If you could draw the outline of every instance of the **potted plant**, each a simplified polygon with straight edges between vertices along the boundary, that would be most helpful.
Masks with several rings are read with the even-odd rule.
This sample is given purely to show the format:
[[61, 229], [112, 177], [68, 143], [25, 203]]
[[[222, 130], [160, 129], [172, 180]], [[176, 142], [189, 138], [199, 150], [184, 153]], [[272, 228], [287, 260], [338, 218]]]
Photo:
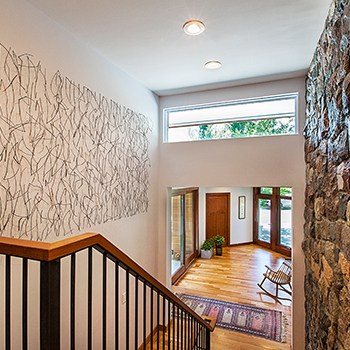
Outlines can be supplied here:
[[213, 250], [214, 244], [212, 239], [206, 239], [203, 243], [201, 247], [201, 258], [208, 259], [210, 259], [211, 258], [213, 254]]
[[222, 248], [224, 241], [225, 243], [225, 238], [223, 236], [217, 235], [214, 237], [214, 241], [216, 248], [216, 255], [220, 255], [221, 257], [222, 253]]

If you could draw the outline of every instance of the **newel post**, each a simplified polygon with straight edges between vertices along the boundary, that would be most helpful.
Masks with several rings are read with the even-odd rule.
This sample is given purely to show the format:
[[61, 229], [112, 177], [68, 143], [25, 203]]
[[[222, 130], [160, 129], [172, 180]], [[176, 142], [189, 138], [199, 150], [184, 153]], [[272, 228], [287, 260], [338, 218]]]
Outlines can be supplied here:
[[43, 261], [40, 264], [40, 350], [60, 350], [60, 260], [58, 259], [49, 262]]

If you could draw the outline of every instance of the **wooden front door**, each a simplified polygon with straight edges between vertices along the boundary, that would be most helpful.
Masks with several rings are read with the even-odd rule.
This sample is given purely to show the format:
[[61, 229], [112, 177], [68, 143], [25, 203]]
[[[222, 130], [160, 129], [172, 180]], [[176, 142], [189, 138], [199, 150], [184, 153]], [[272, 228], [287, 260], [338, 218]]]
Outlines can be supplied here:
[[206, 238], [212, 238], [217, 235], [224, 236], [225, 240], [224, 246], [230, 246], [230, 193], [206, 193]]

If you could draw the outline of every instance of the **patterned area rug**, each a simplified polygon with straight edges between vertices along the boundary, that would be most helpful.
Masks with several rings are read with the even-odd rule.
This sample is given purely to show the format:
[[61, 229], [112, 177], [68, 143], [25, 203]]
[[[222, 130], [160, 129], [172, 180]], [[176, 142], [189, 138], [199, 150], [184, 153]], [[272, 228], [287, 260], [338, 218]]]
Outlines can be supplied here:
[[209, 316], [217, 319], [217, 323], [216, 326], [222, 328], [268, 339], [280, 342], [286, 342], [286, 329], [287, 321], [283, 312], [239, 304], [203, 297], [179, 293], [175, 294], [192, 309], [201, 316]]

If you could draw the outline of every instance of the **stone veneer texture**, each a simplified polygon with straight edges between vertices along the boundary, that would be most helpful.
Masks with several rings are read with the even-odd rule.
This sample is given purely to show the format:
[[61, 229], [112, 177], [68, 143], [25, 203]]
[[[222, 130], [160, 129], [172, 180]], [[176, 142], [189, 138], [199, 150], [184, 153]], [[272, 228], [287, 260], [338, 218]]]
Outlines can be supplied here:
[[306, 266], [305, 288], [306, 332], [306, 349], [350, 349], [350, 199], [350, 164], [349, 141], [350, 95], [350, 70], [349, 57], [350, 35], [350, 0], [337, 0], [333, 2], [309, 70], [306, 83], [306, 102], [307, 100], [305, 135], [306, 186], [305, 197], [305, 220], [303, 248]]

